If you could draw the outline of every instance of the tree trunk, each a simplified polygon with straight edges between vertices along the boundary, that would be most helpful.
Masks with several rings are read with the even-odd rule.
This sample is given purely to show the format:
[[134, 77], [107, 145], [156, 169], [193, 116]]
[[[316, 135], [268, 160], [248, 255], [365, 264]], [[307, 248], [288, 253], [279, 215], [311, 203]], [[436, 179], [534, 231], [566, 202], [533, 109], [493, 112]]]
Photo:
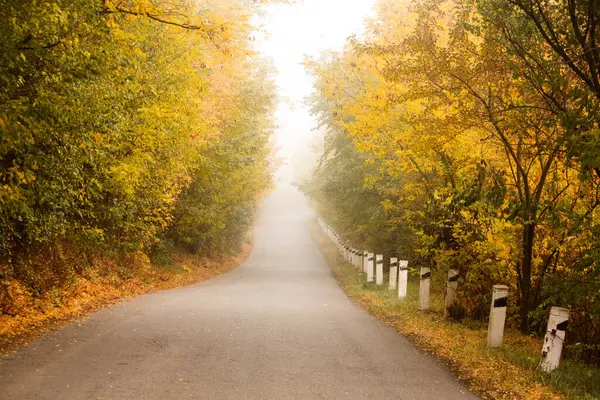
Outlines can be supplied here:
[[522, 263], [520, 288], [521, 290], [520, 317], [521, 322], [520, 327], [521, 332], [525, 334], [529, 334], [529, 319], [528, 315], [530, 310], [531, 300], [531, 280], [533, 257], [533, 245], [536, 225], [532, 223], [524, 224], [522, 239]]

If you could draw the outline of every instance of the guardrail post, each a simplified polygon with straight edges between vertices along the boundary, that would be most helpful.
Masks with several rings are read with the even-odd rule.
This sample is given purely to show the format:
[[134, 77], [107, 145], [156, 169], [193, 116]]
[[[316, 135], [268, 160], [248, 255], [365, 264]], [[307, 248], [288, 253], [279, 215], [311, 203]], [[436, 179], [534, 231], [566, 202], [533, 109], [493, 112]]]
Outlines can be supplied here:
[[430, 267], [421, 267], [420, 274], [420, 289], [419, 293], [420, 305], [420, 310], [425, 310], [429, 308], [429, 302], [430, 280]]
[[407, 289], [408, 267], [408, 260], [399, 260], [398, 287], [398, 298], [405, 298], [407, 295]]
[[569, 315], [569, 309], [558, 307], [552, 307], [549, 318], [545, 337], [542, 349], [542, 353], [541, 368], [546, 372], [551, 372], [559, 366], [559, 362], [566, 333], [566, 329], [568, 325]]
[[377, 255], [376, 256], [376, 284], [378, 285], [382, 285], [383, 283], [383, 255], [379, 254]]
[[448, 276], [447, 280], [446, 291], [445, 305], [444, 312], [444, 317], [449, 317], [449, 310], [452, 305], [456, 300], [456, 293], [458, 284], [459, 272], [453, 268], [448, 271]]
[[366, 270], [367, 276], [367, 282], [369, 283], [373, 282], [374, 278], [374, 268], [375, 258], [374, 253], [368, 253], [367, 262], [367, 272]]
[[389, 284], [389, 290], [395, 290], [397, 286], [398, 263], [398, 259], [396, 257], [392, 257], [390, 260]]
[[490, 313], [489, 317], [487, 347], [497, 347], [502, 346], [508, 300], [508, 286], [504, 285], [494, 285], [493, 289]]

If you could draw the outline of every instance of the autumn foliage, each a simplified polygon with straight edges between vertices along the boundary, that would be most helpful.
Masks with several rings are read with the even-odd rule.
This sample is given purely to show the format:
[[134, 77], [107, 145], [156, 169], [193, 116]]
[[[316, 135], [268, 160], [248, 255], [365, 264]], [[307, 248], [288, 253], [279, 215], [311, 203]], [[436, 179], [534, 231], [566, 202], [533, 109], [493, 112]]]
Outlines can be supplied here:
[[94, 268], [98, 258], [116, 261], [124, 278], [136, 273], [126, 262], [131, 255], [166, 263], [177, 249], [184, 248], [192, 252], [237, 252], [252, 220], [252, 211], [258, 196], [270, 183], [267, 161], [274, 92], [269, 65], [252, 50], [252, 6], [240, 1], [136, 1], [61, 0], [48, 2], [30, 1], [3, 2], [0, 6], [1, 33], [0, 74], [0, 312], [10, 312], [12, 280], [39, 295], [72, 282], [74, 277]]
[[308, 189], [326, 219], [356, 247], [409, 258], [412, 267], [432, 266], [434, 281], [443, 282], [449, 268], [459, 269], [460, 309], [454, 310], [455, 316], [486, 320], [493, 283], [511, 286], [509, 323], [528, 333], [544, 334], [550, 306], [570, 307], [572, 313], [565, 355], [591, 363], [600, 363], [600, 267], [598, 263], [600, 231], [600, 184], [598, 124], [597, 55], [598, 15], [593, 2], [518, 0], [440, 1], [418, 0], [409, 6], [395, 1], [379, 0], [376, 17], [369, 23], [365, 38], [349, 38], [345, 49], [305, 63], [316, 79], [316, 92], [311, 101], [313, 111], [327, 130], [324, 151]]

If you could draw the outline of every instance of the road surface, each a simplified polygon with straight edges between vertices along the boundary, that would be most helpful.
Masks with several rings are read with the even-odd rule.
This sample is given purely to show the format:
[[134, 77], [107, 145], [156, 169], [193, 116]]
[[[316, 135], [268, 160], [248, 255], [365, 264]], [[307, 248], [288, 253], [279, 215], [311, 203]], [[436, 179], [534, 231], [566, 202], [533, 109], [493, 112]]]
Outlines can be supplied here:
[[259, 214], [254, 250], [246, 263], [229, 273], [189, 287], [142, 296], [95, 314], [88, 319], [71, 324], [0, 360], [0, 399], [367, 399], [476, 399], [441, 363], [417, 350], [409, 341], [353, 304], [338, 287], [318, 248], [309, 235], [307, 223], [313, 216], [304, 197], [292, 186], [284, 186], [274, 191], [264, 202]]

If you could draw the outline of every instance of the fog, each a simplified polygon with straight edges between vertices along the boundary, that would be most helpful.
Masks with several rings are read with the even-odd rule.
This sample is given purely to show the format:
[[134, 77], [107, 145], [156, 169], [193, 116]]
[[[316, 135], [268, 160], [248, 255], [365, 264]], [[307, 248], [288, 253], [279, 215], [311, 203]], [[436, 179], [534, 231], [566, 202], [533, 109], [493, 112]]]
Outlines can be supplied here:
[[307, 171], [315, 156], [309, 147], [319, 133], [315, 131], [316, 124], [305, 105], [304, 100], [312, 91], [312, 80], [301, 64], [306, 55], [316, 57], [326, 49], [338, 50], [342, 48], [347, 37], [353, 34], [361, 34], [364, 29], [364, 20], [372, 15], [374, 2], [370, 0], [349, 1], [345, 0], [305, 0], [293, 5], [277, 4], [267, 6], [265, 12], [256, 22], [266, 34], [260, 35], [257, 41], [257, 48], [264, 55], [272, 59], [277, 71], [276, 81], [280, 98], [275, 116], [277, 125], [275, 141], [279, 149], [279, 156], [285, 159], [284, 165], [279, 172], [279, 179], [288, 180], [297, 180], [306, 177]]

